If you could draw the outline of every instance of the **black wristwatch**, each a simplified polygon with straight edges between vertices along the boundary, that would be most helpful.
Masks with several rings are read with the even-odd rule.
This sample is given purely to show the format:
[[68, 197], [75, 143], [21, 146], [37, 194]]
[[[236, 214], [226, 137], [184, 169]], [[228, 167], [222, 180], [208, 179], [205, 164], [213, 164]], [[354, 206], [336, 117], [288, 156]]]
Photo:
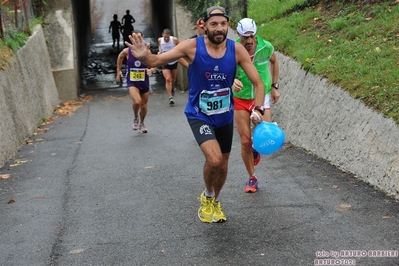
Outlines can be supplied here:
[[255, 106], [254, 110], [260, 111], [258, 112], [262, 115], [264, 115], [264, 110], [263, 106]]
[[278, 90], [279, 88], [279, 84], [277, 83], [272, 83], [271, 86], [276, 89]]

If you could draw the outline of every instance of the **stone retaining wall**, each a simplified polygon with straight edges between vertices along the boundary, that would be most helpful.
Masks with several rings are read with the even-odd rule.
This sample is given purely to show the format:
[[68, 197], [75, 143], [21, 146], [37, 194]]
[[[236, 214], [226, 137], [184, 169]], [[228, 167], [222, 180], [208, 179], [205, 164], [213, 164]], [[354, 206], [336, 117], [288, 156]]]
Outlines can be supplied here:
[[359, 178], [394, 197], [399, 199], [399, 128], [393, 120], [385, 118], [379, 113], [372, 110], [359, 101], [354, 99], [346, 92], [334, 85], [329, 84], [327, 80], [310, 74], [303, 70], [297, 62], [286, 56], [278, 53], [278, 58], [280, 66], [280, 75], [281, 97], [279, 102], [272, 107], [273, 119], [285, 130], [288, 141], [295, 145], [299, 146], [328, 161], [342, 170], [353, 173]]
[[58, 93], [50, 65], [49, 56], [42, 27], [38, 25], [24, 47], [23, 47], [14, 55], [9, 64], [4, 71], [0, 71], [0, 168], [8, 160], [14, 156], [16, 152], [22, 145], [24, 140], [30, 136], [36, 130], [42, 119], [50, 117], [59, 103]]

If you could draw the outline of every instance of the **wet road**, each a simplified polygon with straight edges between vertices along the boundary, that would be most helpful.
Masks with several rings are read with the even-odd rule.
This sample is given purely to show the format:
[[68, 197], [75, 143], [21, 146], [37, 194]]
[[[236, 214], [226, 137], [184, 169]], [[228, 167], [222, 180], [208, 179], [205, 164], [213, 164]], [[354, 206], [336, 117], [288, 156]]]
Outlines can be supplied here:
[[37, 265], [74, 265], [78, 266], [101, 265], [281, 265], [373, 265], [390, 266], [399, 265], [399, 213], [398, 202], [373, 189], [350, 174], [341, 171], [327, 162], [287, 143], [276, 153], [263, 157], [256, 169], [260, 181], [258, 193], [244, 194], [246, 173], [240, 154], [239, 137], [235, 131], [229, 166], [228, 178], [220, 197], [228, 222], [221, 224], [204, 224], [196, 217], [199, 203], [196, 199], [203, 190], [202, 169], [204, 160], [183, 114], [187, 93], [176, 93], [176, 106], [170, 107], [163, 89], [156, 81], [160, 75], [154, 78], [154, 91], [150, 96], [146, 123], [149, 133], [141, 134], [131, 129], [132, 116], [131, 103], [126, 88], [115, 85], [106, 88], [106, 82], [100, 81], [84, 92], [93, 99], [86, 102], [70, 116], [62, 116], [41, 128], [0, 171], [10, 176], [0, 181], [0, 265], [12, 266]]

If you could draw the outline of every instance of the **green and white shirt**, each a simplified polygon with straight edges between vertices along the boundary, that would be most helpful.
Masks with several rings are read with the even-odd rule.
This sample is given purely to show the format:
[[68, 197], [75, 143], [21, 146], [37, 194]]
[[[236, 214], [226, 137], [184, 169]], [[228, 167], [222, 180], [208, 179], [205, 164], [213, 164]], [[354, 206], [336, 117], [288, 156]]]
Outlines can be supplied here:
[[[269, 66], [269, 61], [274, 51], [273, 45], [269, 42], [263, 39], [256, 35], [257, 43], [256, 50], [252, 59], [253, 63], [257, 70], [263, 82], [265, 89], [265, 95], [271, 93], [271, 78]], [[239, 80], [243, 83], [243, 88], [238, 92], [233, 91], [234, 97], [247, 100], [255, 99], [254, 89], [252, 84], [242, 68], [237, 64], [236, 74], [235, 78]], [[235, 41], [240, 43], [240, 38]]]

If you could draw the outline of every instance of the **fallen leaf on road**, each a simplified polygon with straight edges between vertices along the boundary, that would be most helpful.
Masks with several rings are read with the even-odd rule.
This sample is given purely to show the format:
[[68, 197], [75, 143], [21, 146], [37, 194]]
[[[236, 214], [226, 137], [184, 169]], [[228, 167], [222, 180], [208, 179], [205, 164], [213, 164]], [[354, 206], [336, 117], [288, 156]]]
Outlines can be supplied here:
[[[47, 118], [44, 122], [43, 121], [41, 125], [47, 125], [51, 123], [57, 119], [61, 117], [57, 115], [54, 116], [49, 118]], [[45, 132], [47, 131], [46, 129]]]
[[72, 115], [74, 111], [81, 107], [83, 102], [87, 102], [92, 100], [94, 98], [90, 95], [82, 97], [81, 98], [80, 96], [79, 101], [66, 101], [62, 102], [60, 106], [56, 108], [57, 109], [53, 112], [56, 114], [65, 115], [71, 116]]
[[25, 160], [15, 160], [14, 163], [16, 163], [9, 166], [12, 167], [18, 166], [29, 161]]
[[337, 189], [340, 187], [338, 185], [334, 185], [330, 188]]
[[338, 209], [338, 211], [345, 212], [349, 211], [351, 209], [351, 205], [349, 204], [341, 204]]
[[0, 179], [8, 179], [10, 176], [10, 174], [2, 174], [1, 176], [0, 174]]
[[15, 203], [15, 200], [13, 199], [11, 199], [6, 203], [10, 204]]
[[73, 250], [69, 251], [69, 254], [79, 254], [83, 252], [85, 250], [83, 249], [75, 249], [77, 250]]
[[42, 250], [46, 248], [47, 246], [48, 245], [44, 245], [35, 250], [35, 252], [41, 251]]
[[76, 101], [66, 101], [62, 103], [61, 106], [57, 107], [54, 113], [62, 115], [66, 115], [71, 116], [75, 110], [76, 112], [76, 110], [81, 107], [81, 103]]
[[117, 100], [121, 100], [126, 98], [127, 96], [116, 97], [116, 96], [111, 95], [107, 97], [108, 99]]
[[81, 100], [79, 101], [86, 102], [90, 101], [94, 98], [93, 97], [92, 95], [85, 95], [85, 96], [78, 98]]

